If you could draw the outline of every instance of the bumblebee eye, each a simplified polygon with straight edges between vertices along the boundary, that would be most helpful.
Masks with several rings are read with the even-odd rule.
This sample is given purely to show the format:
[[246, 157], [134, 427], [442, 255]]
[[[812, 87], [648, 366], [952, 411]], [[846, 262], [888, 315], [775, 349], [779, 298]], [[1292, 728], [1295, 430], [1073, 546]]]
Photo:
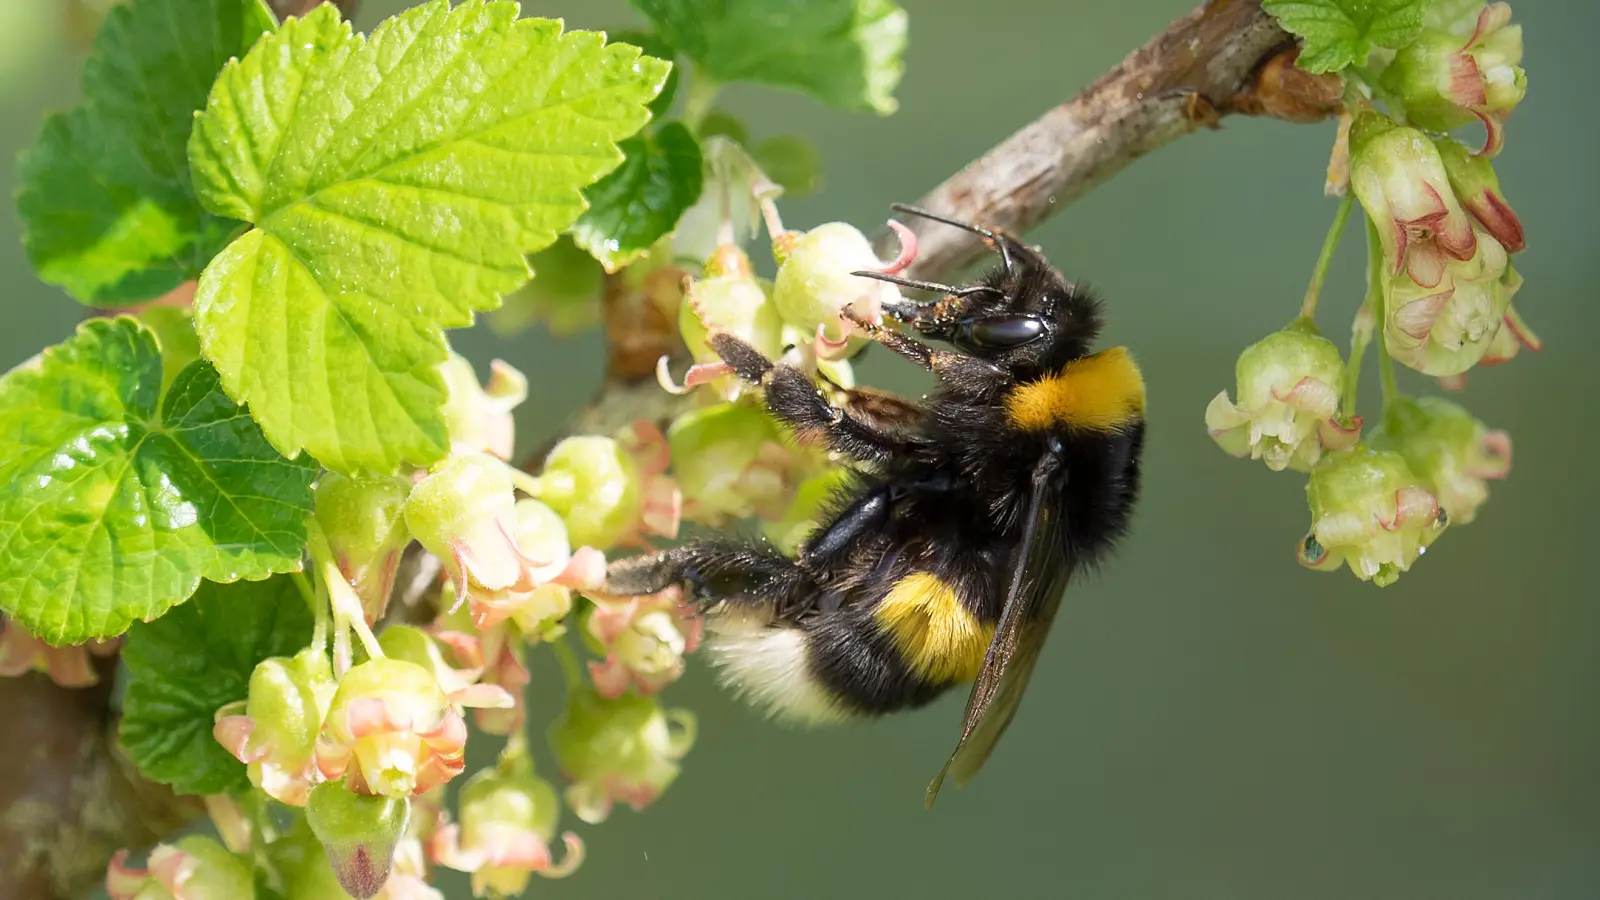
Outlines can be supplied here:
[[970, 343], [984, 348], [1010, 348], [1030, 342], [1045, 333], [1045, 325], [1038, 317], [1020, 315], [989, 318], [966, 324], [961, 328]]

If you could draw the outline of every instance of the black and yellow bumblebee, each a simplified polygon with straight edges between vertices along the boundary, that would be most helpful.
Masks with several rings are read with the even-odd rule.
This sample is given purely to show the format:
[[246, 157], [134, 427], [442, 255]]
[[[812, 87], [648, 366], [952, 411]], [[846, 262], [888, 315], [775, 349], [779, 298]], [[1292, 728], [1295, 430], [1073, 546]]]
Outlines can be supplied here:
[[1091, 351], [1102, 326], [1100, 303], [1092, 293], [1069, 282], [1036, 250], [1005, 233], [896, 204], [894, 209], [976, 233], [1000, 262], [970, 286], [953, 287], [867, 271], [853, 274], [941, 295], [928, 303], [896, 298], [883, 311], [919, 335], [952, 347], [937, 350], [896, 329], [853, 318], [868, 337], [934, 374], [938, 387], [920, 402], [868, 389], [845, 390], [837, 405], [800, 368], [771, 361], [737, 337], [715, 332], [707, 342], [740, 378], [761, 387], [766, 407], [801, 438], [823, 442], [851, 465], [851, 475], [793, 559], [760, 542], [720, 536], [611, 564], [606, 593], [637, 596], [681, 584], [707, 617], [708, 648], [726, 684], [772, 714], [803, 723], [837, 722], [923, 706], [959, 684], [973, 684], [956, 750], [926, 789], [930, 807], [946, 775], [963, 784], [983, 765], [1015, 713], [1071, 577], [1104, 558], [1127, 529], [1139, 489], [1146, 395], [1141, 372], [1125, 347]]

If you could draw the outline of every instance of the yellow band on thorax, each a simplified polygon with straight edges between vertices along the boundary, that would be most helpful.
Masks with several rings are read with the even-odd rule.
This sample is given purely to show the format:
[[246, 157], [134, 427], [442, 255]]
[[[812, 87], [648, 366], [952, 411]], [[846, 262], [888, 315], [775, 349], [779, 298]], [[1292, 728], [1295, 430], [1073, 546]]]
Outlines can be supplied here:
[[1068, 363], [1059, 373], [1016, 387], [1006, 398], [1005, 407], [1007, 418], [1017, 428], [1028, 431], [1040, 431], [1059, 428], [1105, 432], [1120, 430], [1142, 419], [1144, 413], [1145, 391], [1142, 374], [1125, 347], [1115, 347]]

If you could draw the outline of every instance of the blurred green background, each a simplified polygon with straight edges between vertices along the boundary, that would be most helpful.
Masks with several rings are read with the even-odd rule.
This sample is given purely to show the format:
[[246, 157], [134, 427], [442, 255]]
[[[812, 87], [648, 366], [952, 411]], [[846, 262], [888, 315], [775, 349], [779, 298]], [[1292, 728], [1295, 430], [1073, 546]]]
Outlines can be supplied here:
[[[665, 698], [699, 713], [703, 733], [676, 784], [643, 815], [623, 808], [599, 828], [579, 825], [590, 859], [570, 881], [536, 883], [529, 895], [586, 898], [1030, 897], [1347, 900], [1531, 900], [1600, 897], [1600, 708], [1600, 599], [1587, 558], [1600, 484], [1594, 453], [1600, 380], [1587, 343], [1600, 337], [1595, 111], [1592, 43], [1600, 36], [1600, 5], [1590, 0], [1521, 0], [1531, 93], [1510, 123], [1501, 179], [1528, 232], [1519, 305], [1547, 349], [1473, 376], [1464, 400], [1485, 422], [1513, 433], [1516, 467], [1474, 524], [1451, 530], [1416, 569], [1388, 590], [1299, 568], [1292, 550], [1308, 525], [1302, 478], [1227, 458], [1206, 437], [1201, 414], [1244, 346], [1292, 317], [1334, 206], [1320, 192], [1332, 127], [1233, 119], [1145, 159], [1031, 234], [1063, 269], [1109, 296], [1109, 340], [1133, 347], [1146, 370], [1151, 402], [1145, 501], [1117, 564], [1070, 596], [1018, 721], [983, 776], [924, 813], [921, 791], [955, 739], [963, 697], [871, 726], [805, 733], [768, 724], [721, 692], [698, 665]], [[729, 90], [724, 101], [760, 137], [793, 130], [820, 145], [826, 180], [820, 193], [781, 206], [791, 228], [842, 218], [871, 231], [894, 201], [912, 201], [975, 155], [1083, 86], [1192, 5], [1192, 0], [910, 0], [911, 39], [898, 113], [885, 119], [833, 112], [801, 97], [754, 88]], [[42, 112], [74, 101], [79, 58], [66, 40], [57, 0], [0, 0], [0, 148], [8, 159], [34, 135]], [[0, 334], [0, 369], [66, 336], [82, 315], [75, 303], [31, 274], [11, 215], [0, 220], [0, 278], [8, 325]], [[508, 342], [480, 328], [455, 340], [480, 366], [501, 355], [546, 384], [599, 377], [596, 338], [555, 342], [537, 331]], [[1323, 329], [1342, 344], [1361, 286], [1360, 239], [1342, 248], [1323, 303]], [[617, 28], [638, 21], [621, 0], [529, 1], [525, 13], [564, 16], [572, 27]], [[536, 389], [521, 421], [524, 447], [548, 437], [586, 392]], [[556, 710], [559, 677], [547, 653], [536, 655], [532, 704], [536, 726]], [[894, 389], [918, 384], [908, 368], [878, 353], [862, 367], [864, 380]], [[357, 23], [364, 31], [405, 2], [368, 0]], [[1369, 368], [1362, 411], [1375, 413], [1376, 379]], [[452, 900], [469, 896], [462, 877], [444, 881]]]

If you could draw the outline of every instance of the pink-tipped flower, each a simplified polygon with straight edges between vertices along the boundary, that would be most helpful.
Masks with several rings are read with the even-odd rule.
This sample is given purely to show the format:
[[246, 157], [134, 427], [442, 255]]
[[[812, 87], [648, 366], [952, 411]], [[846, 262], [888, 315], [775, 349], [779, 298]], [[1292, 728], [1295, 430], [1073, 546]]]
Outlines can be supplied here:
[[[705, 276], [693, 282], [679, 307], [679, 330], [696, 364], [711, 365], [719, 363], [721, 358], [705, 343], [711, 330], [730, 333], [751, 344], [770, 358], [776, 358], [782, 351], [781, 332], [782, 324], [776, 309], [768, 297], [769, 285], [755, 277], [743, 252], [736, 247], [724, 245], [708, 261]], [[746, 388], [735, 375], [723, 374], [713, 380], [718, 394], [728, 400], [734, 399]]]
[[554, 862], [550, 846], [555, 837], [561, 804], [552, 785], [534, 775], [527, 764], [484, 769], [470, 778], [460, 792], [460, 825], [442, 824], [429, 843], [430, 854], [436, 863], [470, 874], [474, 897], [502, 900], [522, 895], [534, 873], [546, 878], [564, 878], [576, 870], [583, 860], [584, 848], [581, 839], [569, 832], [561, 836], [566, 847], [562, 862]]
[[586, 633], [605, 658], [602, 662], [590, 662], [589, 669], [597, 691], [604, 698], [613, 699], [632, 689], [642, 694], [653, 694], [682, 675], [685, 655], [697, 649], [702, 635], [702, 619], [691, 606], [683, 602], [681, 590], [675, 586], [652, 595], [612, 598], [595, 593], [588, 594], [595, 607], [586, 622]]
[[651, 804], [678, 777], [680, 761], [695, 741], [696, 720], [688, 710], [663, 711], [655, 698], [632, 693], [608, 700], [592, 690], [578, 689], [569, 693], [567, 707], [550, 729], [550, 743], [558, 764], [571, 783], [564, 796], [578, 818], [592, 825], [604, 821], [619, 801], [639, 811]]
[[1523, 55], [1522, 26], [1511, 24], [1512, 10], [1507, 2], [1492, 2], [1481, 9], [1471, 34], [1465, 38], [1445, 31], [1425, 30], [1414, 43], [1401, 50], [1384, 73], [1382, 83], [1399, 98], [1408, 118], [1422, 128], [1446, 132], [1477, 119], [1486, 127], [1486, 144], [1479, 154], [1491, 158], [1503, 147], [1504, 122], [1526, 94], [1526, 74], [1520, 65]]
[[314, 759], [315, 744], [336, 688], [329, 660], [323, 648], [311, 647], [291, 658], [275, 657], [261, 661], [252, 672], [246, 700], [217, 710], [213, 732], [215, 738], [228, 752], [247, 765], [247, 774], [252, 784], [274, 799], [291, 806], [303, 806], [309, 791], [319, 778]]
[[510, 706], [513, 700], [501, 689], [491, 685], [476, 684], [447, 695], [434, 674], [411, 662], [381, 658], [353, 667], [340, 682], [316, 745], [315, 760], [321, 775], [328, 780], [343, 779], [351, 791], [398, 798], [426, 792], [461, 774], [467, 733], [466, 724], [456, 706]]
[[1463, 144], [1448, 137], [1441, 137], [1434, 140], [1454, 191], [1460, 203], [1472, 216], [1480, 227], [1494, 237], [1508, 253], [1514, 254], [1526, 248], [1523, 225], [1504, 197], [1491, 159], [1473, 155]]
[[120, 638], [58, 647], [45, 643], [20, 623], [12, 619], [0, 617], [0, 677], [16, 677], [31, 671], [42, 671], [57, 685], [67, 688], [91, 687], [100, 681], [91, 663], [90, 654], [102, 658], [112, 656], [120, 646]]
[[1243, 351], [1236, 364], [1237, 402], [1230, 402], [1225, 390], [1212, 399], [1204, 415], [1211, 438], [1229, 455], [1263, 460], [1272, 471], [1309, 471], [1328, 450], [1344, 449], [1354, 445], [1362, 428], [1360, 417], [1343, 418], [1338, 413], [1346, 368], [1336, 345], [1297, 322], [1260, 340]]
[[770, 416], [760, 407], [742, 404], [723, 403], [693, 410], [677, 418], [668, 429], [674, 477], [684, 497], [684, 515], [707, 525], [720, 525], [729, 520], [753, 516], [768, 517], [779, 515], [793, 494], [797, 456], [784, 446], [782, 435]]
[[1505, 430], [1491, 430], [1464, 408], [1441, 397], [1428, 396], [1417, 398], [1392, 398], [1381, 425], [1371, 435], [1370, 444], [1374, 449], [1393, 450], [1401, 455], [1422, 484], [1436, 496], [1453, 524], [1464, 525], [1473, 521], [1480, 506], [1489, 498], [1488, 481], [1505, 479], [1511, 470], [1512, 442]]
[[118, 850], [109, 864], [105, 881], [106, 892], [112, 900], [252, 900], [256, 894], [252, 868], [209, 837], [191, 835], [170, 844], [160, 844], [151, 851], [145, 869], [127, 865], [128, 850]]
[[546, 562], [530, 558], [515, 541], [515, 497], [511, 477], [504, 464], [481, 454], [449, 459], [415, 485], [406, 502], [405, 521], [414, 538], [442, 561], [459, 598], [510, 588], [525, 590], [533, 586], [532, 567]]
[[[790, 233], [777, 240], [783, 253], [771, 297], [781, 320], [808, 335], [816, 335], [818, 356], [837, 359], [852, 355], [868, 343], [840, 314], [847, 308], [865, 322], [879, 322], [884, 302], [901, 299], [897, 286], [850, 274], [859, 270], [897, 271], [910, 262], [899, 259], [886, 263], [877, 257], [868, 238], [858, 229], [844, 222], [828, 222], [801, 234]], [[895, 229], [910, 255], [915, 256], [915, 240], [909, 229]]]
[[1477, 237], [1470, 218], [1457, 199], [1436, 146], [1425, 134], [1413, 128], [1399, 126], [1387, 117], [1369, 110], [1356, 115], [1351, 132], [1351, 186], [1380, 234], [1386, 273], [1397, 278], [1404, 275], [1421, 288], [1440, 287], [1450, 262], [1471, 260], [1477, 252]]
[[481, 387], [470, 361], [453, 352], [438, 368], [447, 388], [447, 398], [442, 408], [453, 454], [459, 456], [487, 453], [507, 461], [513, 453], [515, 435], [513, 410], [526, 399], [528, 392], [527, 380], [521, 372], [501, 360], [492, 360], [490, 380]]
[[495, 641], [497, 652], [488, 660], [483, 676], [483, 683], [501, 687], [514, 701], [512, 706], [480, 708], [476, 710], [474, 719], [479, 729], [488, 734], [509, 735], [520, 730], [525, 721], [524, 691], [530, 680], [530, 674], [520, 658], [517, 645], [510, 641]]
[[315, 490], [315, 515], [340, 570], [361, 601], [365, 618], [369, 626], [381, 618], [387, 608], [403, 550], [412, 539], [405, 523], [405, 506], [412, 486], [408, 480], [380, 477], [349, 477], [332, 471], [321, 474]]
[[[1511, 360], [1524, 348], [1534, 352], [1542, 350], [1543, 346], [1542, 341], [1531, 329], [1512, 305], [1508, 305], [1502, 326], [1479, 362], [1483, 366], [1499, 365]], [[1508, 269], [1508, 276], [1520, 284], [1520, 275], [1515, 275], [1513, 267]]]
[[1303, 566], [1329, 572], [1346, 563], [1358, 578], [1384, 587], [1393, 583], [1416, 561], [1447, 527], [1450, 519], [1435, 495], [1426, 489], [1400, 454], [1359, 445], [1349, 451], [1328, 455], [1311, 473], [1307, 491], [1312, 518], [1311, 530], [1298, 546], [1297, 557]]
[[672, 479], [665, 474], [671, 459], [665, 438], [649, 423], [640, 423], [625, 430], [616, 438], [588, 435], [565, 438], [552, 449], [539, 476], [532, 481], [533, 494], [561, 516], [571, 544], [606, 551], [625, 543], [642, 543], [648, 535], [676, 537], [681, 511], [681, 495]]
[[1504, 320], [1512, 298], [1521, 285], [1521, 277], [1508, 264], [1508, 256], [1499, 243], [1487, 233], [1478, 232], [1475, 255], [1463, 262], [1451, 262], [1438, 285], [1425, 288], [1406, 278], [1386, 278], [1384, 338], [1389, 353], [1398, 362], [1427, 375], [1445, 377], [1461, 374], [1479, 363], [1489, 349]]
[[528, 638], [538, 639], [550, 626], [564, 617], [571, 607], [571, 589], [598, 585], [605, 576], [605, 555], [591, 547], [570, 548], [566, 523], [550, 506], [538, 500], [525, 498], [515, 502], [511, 535], [523, 553], [538, 563], [529, 567], [527, 585], [471, 595], [470, 610], [473, 623], [479, 631], [488, 631], [510, 618]]

